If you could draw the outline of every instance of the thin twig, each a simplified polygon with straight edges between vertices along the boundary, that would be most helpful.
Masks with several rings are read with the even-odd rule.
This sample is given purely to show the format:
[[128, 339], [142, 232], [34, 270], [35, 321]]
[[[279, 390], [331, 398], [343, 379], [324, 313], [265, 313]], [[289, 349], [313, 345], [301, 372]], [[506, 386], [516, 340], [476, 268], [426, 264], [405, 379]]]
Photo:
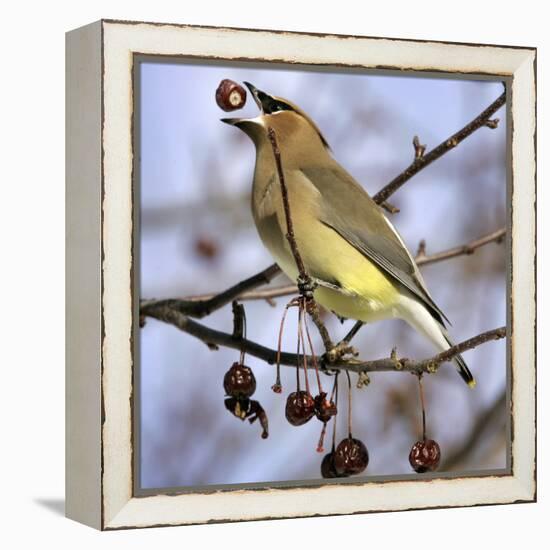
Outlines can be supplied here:
[[492, 242], [499, 243], [503, 241], [506, 234], [506, 228], [502, 228], [479, 238], [464, 245], [458, 246], [435, 254], [429, 255], [425, 255], [425, 241], [424, 244], [424, 253], [420, 252], [417, 256], [416, 262], [418, 266], [423, 266], [463, 255], [470, 255], [474, 253], [476, 249]]
[[321, 318], [315, 301], [313, 297], [314, 283], [310, 276], [307, 272], [297, 245], [293, 225], [288, 194], [288, 189], [286, 185], [282, 163], [280, 150], [278, 146], [276, 134], [273, 128], [269, 127], [267, 131], [273, 152], [280, 185], [283, 205], [285, 214], [286, 228], [287, 228], [286, 237], [299, 272], [298, 287], [300, 292], [306, 301], [306, 308], [320, 334], [327, 351], [331, 350], [334, 347], [328, 331]]
[[379, 205], [391, 214], [395, 214], [400, 212], [400, 209], [387, 201], [384, 201]]
[[349, 344], [354, 337], [364, 324], [362, 321], [357, 321], [352, 328], [346, 335], [343, 339], [342, 342], [346, 344]]
[[421, 170], [454, 148], [465, 139], [477, 130], [482, 127], [496, 128], [498, 124], [498, 119], [490, 120], [492, 115], [505, 104], [506, 98], [506, 92], [504, 92], [496, 100], [479, 115], [460, 130], [426, 154], [422, 151], [421, 156], [415, 144], [415, 160], [402, 172], [376, 194], [372, 197], [377, 204], [382, 204], [406, 182]]
[[[487, 331], [471, 338], [453, 346], [447, 350], [442, 352], [431, 359], [416, 362], [416, 370], [421, 371], [425, 370], [429, 372], [441, 364], [450, 360], [463, 352], [474, 348], [488, 341], [501, 339], [506, 337], [506, 327], [504, 326], [499, 328]], [[411, 368], [415, 362], [407, 360], [399, 360], [404, 362], [404, 366]]]
[[275, 160], [281, 191], [287, 231], [286, 236], [289, 245], [301, 278], [311, 283], [311, 279], [305, 268], [303, 261], [296, 242], [290, 209], [290, 205], [288, 195], [288, 190], [285, 181], [281, 158], [280, 149], [279, 149], [275, 132], [273, 128], [269, 127], [267, 131], [271, 144]]
[[331, 351], [334, 347], [334, 345], [327, 329], [322, 319], [316, 304], [314, 301], [310, 301], [307, 305], [307, 310], [317, 329], [320, 335], [324, 345], [326, 351]]
[[167, 305], [189, 316], [197, 318], [202, 318], [207, 316], [236, 299], [245, 292], [264, 284], [268, 284], [281, 271], [278, 265], [274, 264], [262, 271], [242, 281], [220, 293], [212, 295], [208, 295], [205, 299], [198, 299], [194, 298], [186, 299], [145, 300], [141, 304], [142, 308], [151, 304], [157, 304], [161, 303]]

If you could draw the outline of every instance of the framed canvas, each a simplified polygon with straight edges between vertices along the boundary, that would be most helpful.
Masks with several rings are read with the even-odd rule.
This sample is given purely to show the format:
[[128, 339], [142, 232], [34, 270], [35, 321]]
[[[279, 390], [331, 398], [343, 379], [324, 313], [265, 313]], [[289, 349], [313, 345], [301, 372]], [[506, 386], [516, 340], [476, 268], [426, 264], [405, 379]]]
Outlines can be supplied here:
[[536, 158], [536, 52], [534, 48], [103, 20], [67, 33], [67, 204], [66, 516], [101, 530], [525, 502], [536, 500]]

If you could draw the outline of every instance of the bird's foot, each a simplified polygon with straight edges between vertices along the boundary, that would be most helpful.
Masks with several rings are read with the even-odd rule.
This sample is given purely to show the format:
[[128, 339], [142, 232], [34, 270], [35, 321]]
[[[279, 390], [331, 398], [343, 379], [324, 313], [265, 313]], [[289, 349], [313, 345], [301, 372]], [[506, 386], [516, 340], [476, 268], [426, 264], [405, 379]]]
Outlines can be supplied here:
[[309, 277], [303, 277], [299, 276], [297, 280], [297, 284], [299, 292], [302, 296], [308, 300], [313, 299], [313, 295], [315, 288], [316, 290], [317, 284]]

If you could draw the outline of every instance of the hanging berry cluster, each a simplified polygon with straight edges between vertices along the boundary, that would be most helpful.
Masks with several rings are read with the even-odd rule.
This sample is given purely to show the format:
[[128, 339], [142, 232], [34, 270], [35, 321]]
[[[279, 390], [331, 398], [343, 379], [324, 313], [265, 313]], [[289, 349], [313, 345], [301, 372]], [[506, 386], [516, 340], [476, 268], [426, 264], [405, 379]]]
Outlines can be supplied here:
[[[321, 465], [321, 473], [323, 478], [332, 478], [347, 477], [361, 473], [368, 467], [369, 457], [367, 449], [363, 442], [358, 439], [352, 437], [352, 395], [350, 375], [346, 370], [348, 385], [348, 437], [342, 439], [336, 447], [336, 420], [334, 423], [333, 428], [332, 447], [330, 452], [324, 456]], [[336, 403], [338, 399], [338, 374], [336, 374], [334, 384], [336, 391]]]
[[[364, 444], [351, 436], [352, 399], [351, 382], [347, 370], [348, 384], [348, 437], [342, 440], [336, 448], [335, 442], [336, 434], [336, 418], [338, 411], [337, 401], [338, 389], [338, 373], [335, 374], [333, 386], [330, 397], [322, 388], [317, 359], [313, 346], [307, 320], [307, 299], [301, 296], [290, 301], [287, 305], [282, 319], [279, 333], [277, 363], [277, 378], [273, 388], [279, 394], [282, 390], [280, 379], [280, 360], [282, 335], [287, 313], [290, 307], [298, 307], [296, 386], [296, 391], [290, 393], [287, 398], [285, 412], [287, 420], [294, 426], [300, 426], [306, 423], [315, 416], [323, 424], [316, 452], [324, 452], [324, 439], [328, 422], [334, 417], [332, 450], [323, 459], [321, 467], [321, 473], [323, 477], [345, 477], [363, 472], [366, 468], [368, 463], [368, 453]], [[308, 348], [317, 383], [318, 393], [314, 398], [310, 390], [308, 371]], [[300, 370], [303, 370], [305, 389], [301, 388]]]
[[[292, 300], [287, 304], [281, 323], [279, 334], [277, 357], [277, 380], [273, 387], [275, 392], [280, 393], [282, 389], [280, 381], [280, 360], [282, 335], [287, 312], [292, 307], [298, 307], [298, 313], [296, 383], [296, 390], [288, 395], [285, 410], [285, 415], [288, 422], [294, 426], [300, 426], [306, 423], [315, 416], [323, 425], [317, 449], [318, 452], [323, 452], [323, 442], [327, 424], [333, 416], [337, 415], [337, 409], [334, 399], [334, 390], [329, 400], [327, 397], [327, 393], [323, 391], [318, 365], [311, 338], [307, 321], [306, 304], [306, 298], [301, 296]], [[308, 370], [308, 347], [316, 377], [318, 393], [314, 398], [310, 390]], [[302, 367], [305, 386], [305, 390], [301, 389], [300, 371]]]
[[[321, 464], [321, 474], [323, 478], [342, 478], [360, 474], [366, 470], [369, 462], [369, 454], [364, 442], [352, 436], [352, 386], [349, 371], [344, 371], [347, 378], [348, 403], [347, 412], [347, 436], [337, 444], [338, 384], [340, 371], [334, 372], [334, 380], [330, 394], [323, 390], [318, 363], [308, 326], [307, 299], [301, 296], [293, 299], [286, 305], [281, 322], [278, 337], [276, 381], [272, 388], [275, 393], [282, 393], [280, 365], [283, 330], [289, 309], [294, 307], [298, 308], [296, 367], [296, 389], [287, 396], [285, 414], [287, 421], [293, 426], [302, 426], [315, 417], [323, 424], [316, 450], [320, 453], [324, 453], [324, 440], [328, 423], [333, 420], [331, 449], [323, 458]], [[258, 401], [250, 399], [256, 389], [256, 380], [252, 369], [244, 364], [245, 352], [242, 346], [239, 361], [235, 362], [225, 374], [223, 382], [226, 395], [225, 406], [233, 415], [242, 420], [248, 419], [251, 424], [259, 419], [262, 430], [261, 438], [268, 438], [268, 421], [266, 413]], [[441, 452], [438, 443], [426, 436], [426, 412], [421, 373], [418, 378], [422, 420], [422, 437], [413, 446], [409, 455], [410, 466], [418, 473], [435, 471], [439, 467]], [[242, 304], [233, 303], [233, 309], [235, 321], [234, 336], [244, 342], [246, 337], [246, 318]], [[312, 394], [309, 380], [311, 367], [315, 372], [317, 395]]]

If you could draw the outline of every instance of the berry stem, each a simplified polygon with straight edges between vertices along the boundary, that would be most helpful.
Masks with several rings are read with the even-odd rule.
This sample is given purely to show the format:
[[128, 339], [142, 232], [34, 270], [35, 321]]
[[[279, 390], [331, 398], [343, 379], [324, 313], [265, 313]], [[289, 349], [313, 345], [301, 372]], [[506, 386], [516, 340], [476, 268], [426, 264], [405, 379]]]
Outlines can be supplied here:
[[246, 340], [247, 336], [247, 320], [245, 310], [243, 305], [239, 304], [241, 308], [242, 314], [242, 320], [243, 328], [242, 341], [243, 343], [241, 347], [240, 356], [240, 365], [244, 365], [245, 356], [245, 352], [244, 341]]
[[[297, 341], [296, 362], [296, 378], [297, 392], [301, 392], [300, 381], [300, 350], [301, 352], [303, 342], [302, 342], [300, 329], [301, 327], [301, 304], [299, 298], [293, 300], [294, 304], [299, 308], [297, 328]], [[306, 387], [307, 385], [307, 377], [306, 379]]]
[[326, 431], [327, 424], [328, 423], [324, 422], [322, 428], [317, 447], [316, 452], [320, 453], [324, 452], [324, 446], [323, 448], [324, 439]]
[[298, 325], [298, 338], [299, 342], [301, 341], [304, 373], [305, 381], [306, 391], [310, 396], [310, 390], [308, 378], [307, 361], [306, 349], [304, 333], [303, 327], [304, 321], [304, 301], [300, 300], [299, 306]]
[[338, 375], [339, 373], [338, 371], [334, 377], [334, 379], [333, 386], [331, 391], [330, 400], [331, 402], [335, 402], [336, 405], [337, 403], [336, 404], [337, 398], [336, 392], [337, 390]]
[[281, 393], [282, 389], [280, 369], [280, 364], [282, 341], [283, 331], [286, 318], [289, 308], [295, 305], [293, 300], [285, 306], [285, 309], [281, 321], [279, 331], [276, 364], [276, 379], [275, 383], [272, 387], [272, 390], [276, 393]]
[[[330, 416], [328, 421], [324, 421], [317, 448], [317, 452], [324, 452], [323, 444], [327, 428], [327, 424], [330, 420]], [[335, 395], [337, 388], [338, 372], [334, 378], [333, 385], [329, 401], [330, 404], [336, 405], [335, 401]], [[336, 415], [332, 415], [334, 416], [333, 426], [332, 443], [332, 453], [335, 449], [336, 425]], [[319, 387], [320, 396], [323, 388]], [[336, 414], [337, 412], [337, 405], [336, 407]], [[307, 326], [307, 320], [306, 322], [306, 328]], [[337, 394], [336, 396], [336, 402], [337, 400]]]
[[422, 381], [422, 375], [420, 374], [418, 375], [419, 391], [420, 398], [422, 413], [422, 440], [426, 440], [426, 422], [425, 401], [423, 388]]
[[352, 436], [352, 396], [351, 379], [348, 371], [346, 370], [346, 374], [348, 382], [348, 431], [349, 437], [351, 440]]
[[305, 330], [313, 363], [316, 375], [319, 393], [320, 395], [323, 391], [321, 382], [319, 372], [317, 361], [312, 342], [308, 326], [308, 318], [306, 314], [304, 317], [304, 322]]
[[337, 413], [334, 417], [333, 425], [332, 442], [332, 452], [334, 453], [336, 447], [335, 443], [336, 439], [336, 428], [337, 424], [338, 404], [338, 379], [340, 372], [339, 370], [334, 377], [334, 382], [332, 391], [331, 400], [334, 398], [335, 406], [336, 404]]
[[300, 353], [301, 343], [300, 336], [299, 327], [298, 325], [297, 344], [297, 350], [296, 355], [297, 359], [296, 370], [296, 378], [297, 392], [300, 392], [300, 357], [299, 359]]

